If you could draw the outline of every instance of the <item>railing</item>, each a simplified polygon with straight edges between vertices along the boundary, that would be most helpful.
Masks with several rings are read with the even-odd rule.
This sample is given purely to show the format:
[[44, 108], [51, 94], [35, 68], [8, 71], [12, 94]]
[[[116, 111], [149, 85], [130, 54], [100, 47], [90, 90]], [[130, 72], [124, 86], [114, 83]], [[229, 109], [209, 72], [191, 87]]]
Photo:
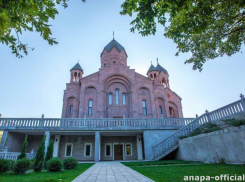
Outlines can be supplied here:
[[241, 100], [235, 102], [223, 107], [211, 112], [205, 111], [207, 112], [194, 120], [189, 124], [183, 127], [179, 130], [173, 134], [156, 145], [152, 147], [153, 157], [154, 160], [158, 160], [162, 158], [177, 148], [178, 148], [179, 142], [179, 137], [186, 136], [187, 136], [196, 129], [202, 125], [209, 122], [213, 122], [232, 117], [245, 112], [245, 106], [244, 97], [241, 93], [241, 96], [240, 94]]
[[22, 129], [29, 128], [34, 129], [38, 129], [49, 128], [66, 130], [67, 129], [77, 129], [81, 130], [89, 127], [90, 129], [103, 128], [108, 128], [119, 129], [123, 127], [133, 128], [137, 129], [138, 128], [151, 128], [174, 127], [182, 127], [192, 122], [195, 118], [156, 118], [148, 119], [126, 118], [115, 119], [113, 118], [103, 118], [99, 119], [93, 118], [93, 119], [84, 117], [86, 118], [60, 118], [62, 119], [54, 118], [0, 118], [0, 129], [16, 129], [14, 128]]
[[[20, 154], [19, 152], [0, 152], [0, 159], [10, 159], [16, 161], [18, 157]], [[33, 153], [26, 153], [26, 157], [31, 160], [35, 158], [35, 154]]]

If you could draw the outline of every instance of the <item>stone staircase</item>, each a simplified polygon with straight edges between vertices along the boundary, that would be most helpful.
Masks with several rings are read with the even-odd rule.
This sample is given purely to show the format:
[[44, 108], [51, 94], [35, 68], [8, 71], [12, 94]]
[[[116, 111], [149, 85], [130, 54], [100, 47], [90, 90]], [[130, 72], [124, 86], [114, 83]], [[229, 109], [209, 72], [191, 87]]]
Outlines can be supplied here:
[[169, 154], [173, 151], [179, 147], [179, 137], [187, 136], [195, 130], [204, 124], [210, 122], [215, 122], [226, 119], [231, 118], [237, 117], [240, 115], [245, 114], [245, 104], [244, 97], [242, 94], [240, 95], [241, 99], [237, 101], [218, 109], [211, 112], [206, 111], [205, 114], [204, 114], [199, 117], [198, 117], [189, 124], [183, 127], [179, 130], [170, 136], [154, 146], [152, 146], [152, 150], [153, 160], [159, 160]]

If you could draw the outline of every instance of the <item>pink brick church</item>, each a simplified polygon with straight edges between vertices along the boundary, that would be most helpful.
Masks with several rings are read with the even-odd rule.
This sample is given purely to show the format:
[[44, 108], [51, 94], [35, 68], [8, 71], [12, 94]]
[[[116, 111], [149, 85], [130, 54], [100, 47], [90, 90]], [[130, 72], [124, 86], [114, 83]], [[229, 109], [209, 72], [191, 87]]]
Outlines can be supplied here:
[[71, 77], [64, 94], [62, 116], [62, 118], [82, 118], [86, 115], [87, 118], [157, 118], [182, 118], [183, 116], [182, 112], [181, 99], [177, 94], [170, 89], [169, 74], [158, 62], [156, 67], [151, 65], [145, 77], [142, 75], [136, 72], [128, 66], [127, 61], [128, 56], [123, 46], [114, 39], [106, 45], [101, 54], [101, 67], [98, 72], [93, 73], [83, 78], [84, 71], [78, 62], [71, 70]]
[[177, 94], [170, 89], [169, 72], [159, 64], [150, 66], [145, 76], [136, 72], [128, 66], [127, 61], [128, 56], [125, 49], [114, 38], [103, 49], [100, 57], [101, 61], [101, 65], [99, 71], [84, 77], [84, 72], [88, 72], [88, 70], [83, 70], [78, 62], [70, 71], [70, 80], [64, 92], [62, 114], [62, 118], [0, 118], [0, 130], [3, 130], [2, 139], [0, 145], [0, 158], [6, 157], [12, 159], [16, 159], [19, 154], [25, 135], [28, 135], [28, 148], [27, 150], [29, 158], [33, 158], [44, 135], [46, 135], [46, 151], [50, 139], [54, 139], [54, 151], [53, 156], [63, 159], [67, 157], [73, 157], [81, 161], [122, 160], [153, 160], [157, 151], [152, 152], [153, 147], [186, 125], [193, 121], [193, 118], [183, 118], [181, 99]]

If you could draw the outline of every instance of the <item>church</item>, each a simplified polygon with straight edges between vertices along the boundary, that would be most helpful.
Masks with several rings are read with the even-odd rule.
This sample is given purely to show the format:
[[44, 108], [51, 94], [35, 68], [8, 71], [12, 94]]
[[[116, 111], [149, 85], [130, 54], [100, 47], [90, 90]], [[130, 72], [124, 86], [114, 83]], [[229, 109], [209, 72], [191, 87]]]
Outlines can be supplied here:
[[69, 82], [64, 93], [62, 118], [80, 118], [85, 116], [89, 118], [158, 118], [162, 117], [167, 118], [183, 118], [181, 102], [181, 98], [174, 92], [170, 89], [169, 74], [158, 62], [156, 67], [151, 65], [145, 77], [142, 75], [136, 72], [127, 65], [127, 53], [123, 46], [114, 39], [106, 45], [101, 54], [101, 67], [98, 72], [93, 73], [83, 78], [84, 71], [78, 62], [71, 70], [70, 84]]
[[63, 159], [67, 157], [73, 157], [80, 161], [99, 161], [122, 160], [152, 160], [153, 153], [152, 147], [183, 127], [191, 122], [194, 118], [183, 118], [181, 99], [175, 92], [170, 89], [170, 81], [168, 72], [158, 61], [156, 66], [151, 64], [145, 76], [138, 73], [133, 69], [128, 66], [127, 61], [128, 56], [124, 47], [113, 38], [104, 48], [100, 56], [100, 67], [98, 71], [87, 76], [84, 76], [85, 71], [78, 62], [70, 71], [70, 83], [66, 83], [66, 88], [64, 92], [62, 114], [62, 118], [30, 118], [26, 119], [8, 118], [0, 118], [0, 127], [3, 131], [3, 137], [0, 146], [2, 151], [6, 151], [11, 154], [13, 159], [20, 152], [22, 143], [26, 134], [28, 137], [28, 150], [30, 158], [34, 156], [44, 134], [46, 135], [46, 150], [50, 139], [54, 139], [54, 156]]

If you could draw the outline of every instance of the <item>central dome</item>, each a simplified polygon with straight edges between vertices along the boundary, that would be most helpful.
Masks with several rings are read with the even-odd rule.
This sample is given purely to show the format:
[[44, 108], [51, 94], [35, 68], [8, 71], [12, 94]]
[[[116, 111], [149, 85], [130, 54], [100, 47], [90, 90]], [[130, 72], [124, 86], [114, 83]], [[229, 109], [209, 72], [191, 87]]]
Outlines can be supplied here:
[[104, 48], [101, 54], [101, 67], [107, 67], [113, 65], [123, 65], [127, 66], [127, 57], [128, 57], [126, 52], [123, 46], [120, 44], [113, 38]]
[[124, 49], [125, 53], [126, 53], [126, 52], [123, 46], [120, 44], [113, 38], [113, 40], [105, 46], [101, 54], [101, 56], [103, 52], [105, 49], [107, 53], [108, 52], [109, 53], [112, 49], [114, 47], [120, 52], [122, 52]]

